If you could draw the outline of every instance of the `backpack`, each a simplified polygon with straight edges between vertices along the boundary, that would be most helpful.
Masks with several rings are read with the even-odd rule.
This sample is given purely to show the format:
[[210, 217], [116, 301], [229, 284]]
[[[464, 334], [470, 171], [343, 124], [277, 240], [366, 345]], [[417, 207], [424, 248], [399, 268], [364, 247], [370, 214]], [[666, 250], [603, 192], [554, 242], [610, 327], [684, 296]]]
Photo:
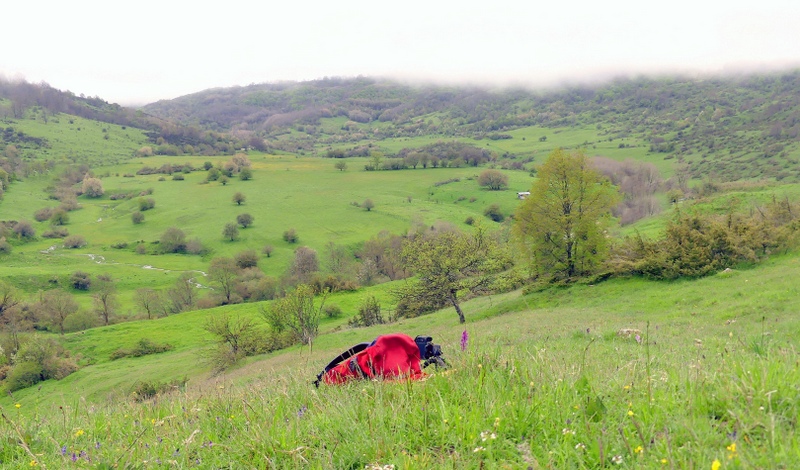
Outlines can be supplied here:
[[354, 379], [403, 378], [418, 380], [427, 376], [421, 369], [431, 364], [438, 366], [446, 366], [440, 346], [432, 343], [432, 338], [427, 336], [418, 336], [414, 339], [404, 334], [390, 334], [378, 336], [372, 343], [360, 343], [350, 348], [332, 360], [318, 376], [313, 383], [318, 387], [321, 381], [328, 384], [342, 384]]

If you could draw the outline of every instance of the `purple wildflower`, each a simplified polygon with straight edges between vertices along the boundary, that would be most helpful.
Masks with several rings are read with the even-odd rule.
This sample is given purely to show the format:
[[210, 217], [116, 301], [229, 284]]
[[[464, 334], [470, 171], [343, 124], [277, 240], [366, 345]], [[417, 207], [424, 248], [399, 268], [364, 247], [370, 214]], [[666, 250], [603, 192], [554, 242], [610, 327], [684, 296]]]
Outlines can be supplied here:
[[298, 418], [302, 418], [307, 410], [307, 406], [305, 405], [303, 405], [297, 412], [297, 414]]
[[465, 351], [467, 347], [469, 339], [469, 335], [466, 329], [462, 332], [461, 338], [461, 342], [460, 343], [462, 352], [463, 351]]
[[67, 451], [67, 446], [65, 445], [61, 447], [61, 455], [64, 456], [66, 455]]
[[71, 455], [71, 459], [74, 463], [75, 462], [78, 460], [78, 456], [73, 452]]
[[640, 344], [641, 344], [642, 340], [640, 335], [638, 334], [636, 334], [635, 337], [636, 342]]
[[100, 442], [96, 442], [95, 447], [95, 449], [99, 449], [101, 447], [101, 443]]

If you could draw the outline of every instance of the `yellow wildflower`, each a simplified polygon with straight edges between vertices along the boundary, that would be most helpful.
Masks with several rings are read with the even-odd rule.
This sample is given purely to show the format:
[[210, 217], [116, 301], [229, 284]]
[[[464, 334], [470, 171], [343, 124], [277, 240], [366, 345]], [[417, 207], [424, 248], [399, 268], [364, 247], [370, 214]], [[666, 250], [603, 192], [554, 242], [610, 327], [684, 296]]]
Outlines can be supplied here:
[[29, 465], [32, 467], [34, 467], [38, 465], [38, 462], [36, 460], [32, 460]]
[[20, 403], [16, 403], [15, 406], [18, 410], [21, 406], [21, 405]]
[[77, 437], [79, 437], [83, 435], [84, 433], [85, 432], [81, 429], [79, 429], [75, 432], [74, 436]]
[[717, 459], [716, 459], [712, 462], [711, 469], [712, 470], [719, 470], [721, 466], [721, 465], [720, 461]]
[[643, 447], [640, 445], [634, 449], [634, 453], [642, 453], [643, 451]]
[[633, 416], [634, 414], [635, 413], [631, 410], [628, 410], [627, 415], [629, 416]]

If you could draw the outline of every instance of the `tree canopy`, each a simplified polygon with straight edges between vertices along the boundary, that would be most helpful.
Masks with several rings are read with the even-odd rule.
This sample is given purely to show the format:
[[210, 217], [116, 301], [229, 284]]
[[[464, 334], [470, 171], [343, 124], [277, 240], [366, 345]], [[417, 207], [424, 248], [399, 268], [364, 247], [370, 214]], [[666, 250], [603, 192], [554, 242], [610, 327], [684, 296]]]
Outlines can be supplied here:
[[522, 251], [529, 258], [535, 271], [541, 276], [557, 279], [569, 279], [592, 272], [604, 258], [608, 248], [606, 229], [611, 220], [611, 210], [620, 198], [617, 189], [593, 167], [585, 154], [581, 151], [569, 152], [563, 149], [555, 149], [539, 169], [529, 197], [520, 204], [515, 214], [514, 234]]

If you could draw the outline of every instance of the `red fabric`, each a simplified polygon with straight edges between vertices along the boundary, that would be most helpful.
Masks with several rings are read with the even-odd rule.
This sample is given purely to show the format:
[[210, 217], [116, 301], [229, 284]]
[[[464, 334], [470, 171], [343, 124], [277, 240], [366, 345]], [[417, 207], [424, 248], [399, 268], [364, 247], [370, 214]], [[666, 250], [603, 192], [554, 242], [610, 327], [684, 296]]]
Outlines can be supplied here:
[[370, 346], [363, 351], [339, 364], [327, 372], [323, 377], [324, 382], [330, 384], [341, 384], [354, 379], [369, 378], [409, 378], [415, 380], [420, 379], [425, 376], [420, 367], [420, 349], [412, 338], [403, 334], [391, 334], [377, 337], [374, 345]]

